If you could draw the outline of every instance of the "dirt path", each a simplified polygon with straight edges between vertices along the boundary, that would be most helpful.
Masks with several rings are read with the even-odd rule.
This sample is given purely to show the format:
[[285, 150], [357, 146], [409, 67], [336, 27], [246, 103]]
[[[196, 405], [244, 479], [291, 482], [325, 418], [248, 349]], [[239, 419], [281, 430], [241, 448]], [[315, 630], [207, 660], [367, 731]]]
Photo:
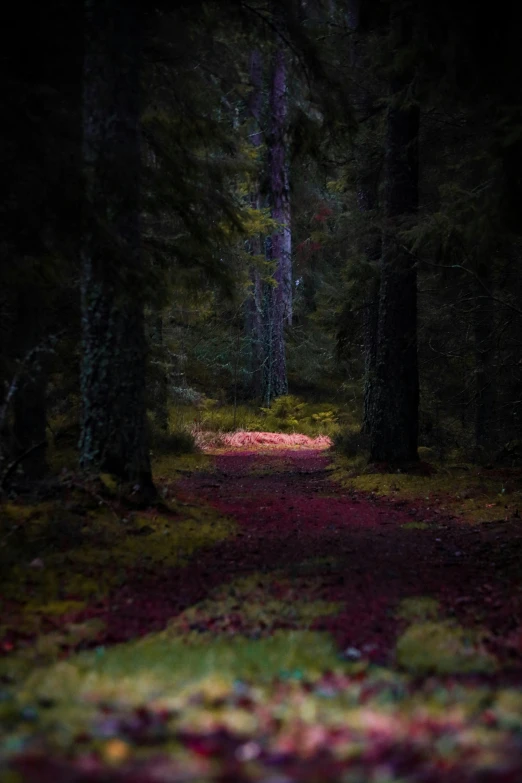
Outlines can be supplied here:
[[402, 501], [384, 500], [349, 492], [334, 484], [329, 477], [330, 460], [323, 452], [303, 451], [262, 453], [231, 453], [218, 456], [213, 474], [192, 476], [180, 485], [187, 500], [201, 499], [242, 524], [238, 538], [224, 543], [212, 553], [222, 572], [233, 576], [244, 572], [287, 569], [295, 576], [302, 574], [302, 591], [307, 592], [307, 577], [315, 597], [344, 604], [337, 616], [319, 620], [314, 626], [333, 633], [341, 649], [353, 648], [377, 663], [392, 663], [396, 636], [404, 624], [395, 614], [401, 600], [417, 596], [430, 596], [439, 601], [446, 615], [454, 616], [467, 625], [485, 624], [494, 636], [488, 642], [511, 668], [519, 668], [520, 660], [514, 647], [517, 630], [522, 627], [521, 583], [501, 570], [506, 543], [500, 535], [490, 534], [491, 526], [481, 531], [461, 521], [443, 515], [438, 509]]
[[92, 603], [75, 616], [75, 622], [102, 621], [94, 651], [66, 657], [0, 690], [0, 713], [11, 721], [3, 741], [0, 735], [0, 781], [27, 783], [327, 783], [520, 783], [522, 772], [522, 577], [512, 550], [519, 531], [505, 522], [477, 526], [422, 504], [374, 497], [344, 489], [331, 480], [331, 460], [323, 451], [275, 450], [264, 452], [233, 451], [216, 456], [212, 468], [164, 484], [165, 494], [187, 510], [214, 509], [201, 521], [211, 538], [213, 529], [231, 530], [193, 553], [183, 568], [159, 557], [156, 542], [164, 540], [166, 552], [178, 533], [176, 517], [156, 521], [154, 510], [146, 511], [134, 533], [150, 536], [147, 552], [155, 553], [155, 563], [139, 557], [101, 602]]

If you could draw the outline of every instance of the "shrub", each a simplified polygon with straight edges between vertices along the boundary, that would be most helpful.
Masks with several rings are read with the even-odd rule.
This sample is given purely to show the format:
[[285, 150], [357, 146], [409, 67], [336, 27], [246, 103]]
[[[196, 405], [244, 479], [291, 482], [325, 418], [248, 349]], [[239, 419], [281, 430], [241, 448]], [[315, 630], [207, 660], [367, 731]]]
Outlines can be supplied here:
[[333, 445], [335, 450], [349, 458], [354, 458], [358, 456], [368, 456], [370, 446], [368, 436], [358, 431], [344, 430], [334, 435], [333, 440]]
[[179, 430], [170, 432], [166, 432], [153, 428], [151, 435], [151, 449], [154, 454], [182, 454], [191, 453], [196, 450], [196, 442], [193, 434], [186, 430]]

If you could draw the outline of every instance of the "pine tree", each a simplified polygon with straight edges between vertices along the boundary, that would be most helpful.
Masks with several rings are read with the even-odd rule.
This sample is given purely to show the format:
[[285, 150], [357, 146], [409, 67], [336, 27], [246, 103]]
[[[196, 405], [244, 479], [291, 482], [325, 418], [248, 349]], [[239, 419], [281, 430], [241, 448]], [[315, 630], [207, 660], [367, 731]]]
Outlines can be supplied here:
[[413, 42], [415, 17], [413, 4], [404, 5], [397, 3], [391, 5], [391, 26], [392, 44], [400, 48], [390, 79], [390, 95], [386, 121], [384, 189], [384, 229], [382, 241], [382, 259], [377, 341], [376, 380], [370, 420], [371, 460], [377, 462], [404, 463], [417, 461], [419, 386], [417, 355], [417, 277], [415, 257], [405, 245], [401, 233], [415, 220], [418, 204], [418, 154], [419, 106], [415, 97], [416, 62], [402, 52]]
[[82, 314], [83, 326], [81, 463], [84, 469], [96, 472], [108, 472], [137, 486], [148, 496], [154, 493], [147, 442], [145, 400], [146, 343], [144, 334], [143, 269], [140, 221], [140, 186], [141, 52], [144, 21], [139, 0], [122, 4], [114, 0], [86, 0], [86, 43], [84, 77], [84, 171], [86, 191], [86, 215], [82, 254]]

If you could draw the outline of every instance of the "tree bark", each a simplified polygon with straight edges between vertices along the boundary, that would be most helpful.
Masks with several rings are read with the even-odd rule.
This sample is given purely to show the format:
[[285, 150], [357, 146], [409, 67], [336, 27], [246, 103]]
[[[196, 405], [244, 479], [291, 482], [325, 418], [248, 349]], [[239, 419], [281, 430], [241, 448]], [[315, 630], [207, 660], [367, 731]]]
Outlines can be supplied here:
[[[350, 57], [355, 85], [352, 100], [359, 122], [358, 132], [354, 141], [354, 149], [357, 207], [362, 215], [368, 217], [377, 208], [378, 184], [371, 148], [364, 134], [368, 126], [368, 120], [373, 104], [372, 98], [364, 82], [365, 73], [367, 66], [360, 26], [360, 12], [361, 0], [350, 0], [348, 4], [347, 20], [351, 33], [351, 48]], [[364, 375], [363, 414], [361, 429], [362, 434], [369, 434], [370, 430], [376, 375], [378, 316], [380, 281], [381, 236], [377, 228], [365, 232], [365, 244], [361, 249], [367, 263], [371, 268], [365, 282], [362, 313], [362, 324]], [[362, 119], [367, 120], [362, 127]]]
[[269, 198], [272, 218], [280, 225], [265, 243], [265, 256], [275, 265], [274, 277], [275, 285], [263, 284], [263, 379], [262, 398], [265, 405], [269, 406], [272, 399], [288, 393], [284, 325], [291, 322], [292, 312], [290, 197], [287, 133], [288, 102], [286, 53], [280, 45], [275, 53], [270, 96], [271, 127], [269, 137], [268, 161], [269, 173]]
[[141, 251], [140, 208], [140, 72], [143, 19], [139, 0], [121, 3], [116, 0], [86, 0], [86, 43], [84, 68], [83, 139], [85, 188], [85, 222], [82, 255], [82, 324], [83, 328], [81, 465], [92, 472], [105, 471], [139, 486], [143, 492], [152, 494], [153, 488], [146, 432], [145, 387], [146, 347], [144, 329], [143, 294], [144, 278]]
[[[47, 375], [45, 365], [47, 358], [42, 351], [35, 351], [33, 360], [28, 362], [18, 381], [17, 391], [13, 399], [13, 419], [14, 457], [18, 458], [27, 453], [26, 457], [20, 460], [20, 466], [25, 478], [36, 480], [43, 478], [47, 471], [46, 452], [46, 426], [47, 422], [46, 383]], [[26, 358], [40, 343], [44, 332], [42, 314], [42, 293], [36, 285], [28, 284], [18, 294], [16, 310], [15, 339], [19, 340], [18, 355], [19, 361], [23, 362]]]
[[479, 266], [475, 285], [476, 303], [473, 313], [475, 356], [476, 403], [475, 410], [475, 442], [477, 450], [486, 456], [490, 454], [495, 445], [494, 430], [496, 399], [495, 374], [494, 365], [495, 355], [493, 339], [495, 323], [493, 293], [492, 289], [493, 283], [490, 265], [486, 262]]
[[370, 460], [374, 462], [404, 463], [417, 461], [419, 388], [417, 353], [417, 277], [415, 260], [400, 237], [400, 232], [412, 224], [418, 207], [418, 152], [419, 108], [413, 97], [415, 68], [403, 50], [412, 43], [414, 7], [394, 5], [391, 12], [391, 28], [395, 48], [399, 50], [400, 64], [396, 61], [391, 80], [390, 101], [387, 113], [385, 163], [384, 214], [385, 224], [383, 238], [376, 371], [376, 383], [373, 396], [370, 429]]
[[[250, 371], [251, 377], [250, 392], [253, 399], [260, 399], [262, 395], [263, 337], [262, 330], [262, 314], [263, 310], [261, 277], [258, 269], [254, 265], [250, 271], [251, 290], [246, 303], [245, 322], [246, 333], [250, 338]], [[257, 49], [251, 53], [250, 62], [250, 81], [252, 89], [248, 105], [248, 112], [252, 121], [252, 132], [250, 136], [251, 144], [259, 155], [263, 140], [262, 130], [263, 98], [263, 64], [262, 55]], [[260, 182], [254, 180], [250, 195], [250, 205], [252, 209], [260, 210], [261, 206]], [[249, 245], [249, 250], [252, 256], [260, 256], [262, 252], [262, 244], [261, 235], [251, 239]]]
[[163, 317], [162, 313], [157, 313], [154, 317], [154, 335], [158, 350], [159, 358], [159, 366], [155, 378], [155, 393], [154, 406], [155, 420], [157, 425], [161, 431], [167, 433], [169, 429], [169, 382], [168, 371], [165, 360]]

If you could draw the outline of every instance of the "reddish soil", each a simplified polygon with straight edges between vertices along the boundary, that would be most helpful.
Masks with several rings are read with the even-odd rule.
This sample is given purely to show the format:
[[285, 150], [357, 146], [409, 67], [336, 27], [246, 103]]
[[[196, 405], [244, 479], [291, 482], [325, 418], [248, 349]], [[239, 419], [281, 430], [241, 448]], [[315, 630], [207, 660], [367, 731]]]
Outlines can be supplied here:
[[[506, 531], [501, 535], [490, 525], [474, 526], [417, 503], [372, 497], [361, 493], [350, 492], [333, 483], [328, 476], [329, 457], [322, 451], [286, 451], [266, 453], [232, 452], [217, 456], [214, 472], [193, 474], [173, 487], [177, 497], [191, 503], [205, 502], [240, 523], [238, 535], [202, 553], [184, 570], [130, 572], [127, 583], [112, 594], [103, 605], [89, 608], [81, 617], [99, 616], [108, 623], [104, 643], [120, 642], [163, 628], [172, 617], [201, 599], [216, 585], [249, 573], [286, 569], [312, 559], [325, 559], [325, 565], [310, 566], [306, 572], [313, 576], [313, 599], [340, 602], [345, 607], [338, 615], [318, 620], [315, 627], [332, 632], [342, 650], [352, 646], [376, 663], [393, 663], [394, 642], [403, 625], [394, 615], [400, 600], [413, 596], [430, 596], [440, 601], [445, 615], [457, 617], [462, 624], [486, 626], [493, 634], [490, 645], [510, 670], [522, 670], [522, 573], [505, 572]], [[403, 525], [414, 522], [430, 523], [426, 529], [409, 529]]]
[[[223, 575], [282, 568], [314, 558], [334, 559], [332, 574], [323, 574], [315, 598], [344, 603], [342, 614], [320, 621], [317, 626], [333, 633], [341, 648], [355, 647], [377, 662], [389, 662], [399, 628], [393, 612], [402, 598], [429, 595], [439, 600], [447, 614], [456, 616], [465, 624], [473, 623], [477, 614], [496, 637], [495, 650], [512, 667], [522, 665], [521, 648], [517, 650], [516, 637], [522, 627], [522, 579], [503, 573], [502, 562], [505, 542], [502, 536], [488, 534], [492, 526], [475, 527], [417, 503], [388, 499], [378, 499], [348, 491], [332, 483], [327, 472], [329, 457], [320, 451], [282, 451], [261, 455], [249, 452], [223, 454], [216, 459], [216, 471], [208, 475], [197, 474], [182, 482], [181, 489], [187, 499], [200, 498], [242, 524], [237, 538], [225, 542], [209, 554], [205, 571], [212, 574], [212, 559]], [[409, 529], [402, 526], [414, 522], [430, 523], [428, 529]]]
[[[345, 490], [328, 479], [329, 458], [322, 451], [276, 451], [270, 453], [232, 452], [217, 456], [213, 472], [193, 474], [168, 489], [184, 502], [208, 504], [240, 523], [237, 535], [203, 552], [185, 569], [157, 571], [143, 569], [129, 573], [126, 584], [114, 592], [103, 605], [89, 607], [84, 617], [99, 616], [108, 623], [102, 643], [118, 642], [160, 629], [187, 607], [204, 598], [213, 587], [251, 573], [279, 571], [291, 575], [293, 585], [300, 585], [305, 599], [340, 602], [341, 612], [315, 621], [315, 628], [330, 631], [347, 657], [355, 653], [375, 663], [393, 664], [396, 638], [405, 625], [395, 616], [399, 601], [410, 596], [430, 596], [439, 600], [445, 617], [455, 616], [463, 625], [481, 625], [491, 631], [489, 646], [503, 665], [495, 675], [460, 677], [475, 684], [482, 681], [513, 686], [522, 684], [522, 577], [509, 552], [519, 530], [497, 523], [476, 526], [417, 503], [377, 498]], [[388, 768], [404, 780], [442, 783], [472, 781], [518, 783], [521, 768], [519, 746], [505, 745], [511, 759], [505, 770], [486, 770], [478, 776], [459, 762], [431, 762], [430, 746], [421, 752], [413, 735], [400, 744], [391, 738], [381, 742], [376, 735], [359, 761], [361, 777], [345, 778], [342, 766], [327, 749], [336, 738], [325, 736], [322, 749], [312, 756], [267, 756], [266, 764], [279, 765], [283, 773], [262, 781], [365, 780], [363, 772]], [[16, 764], [25, 781], [57, 781], [83, 783], [109, 783], [132, 781], [186, 780], [175, 758], [136, 766], [134, 761], [109, 771], [101, 760], [90, 756], [72, 762], [41, 756], [20, 756]], [[177, 740], [201, 757], [219, 758], [224, 771], [212, 780], [233, 782], [261, 780], [238, 763], [237, 749], [244, 740], [219, 730], [207, 734], [179, 735]], [[132, 718], [145, 738], [157, 717], [143, 708]], [[239, 611], [227, 631], [250, 634]], [[281, 596], [284, 601], [288, 583], [281, 577]], [[412, 523], [429, 523], [425, 529], [407, 527]], [[204, 625], [195, 629], [203, 633], [217, 629]], [[120, 734], [124, 736], [129, 717], [124, 717]], [[435, 742], [437, 727], [429, 729]]]

